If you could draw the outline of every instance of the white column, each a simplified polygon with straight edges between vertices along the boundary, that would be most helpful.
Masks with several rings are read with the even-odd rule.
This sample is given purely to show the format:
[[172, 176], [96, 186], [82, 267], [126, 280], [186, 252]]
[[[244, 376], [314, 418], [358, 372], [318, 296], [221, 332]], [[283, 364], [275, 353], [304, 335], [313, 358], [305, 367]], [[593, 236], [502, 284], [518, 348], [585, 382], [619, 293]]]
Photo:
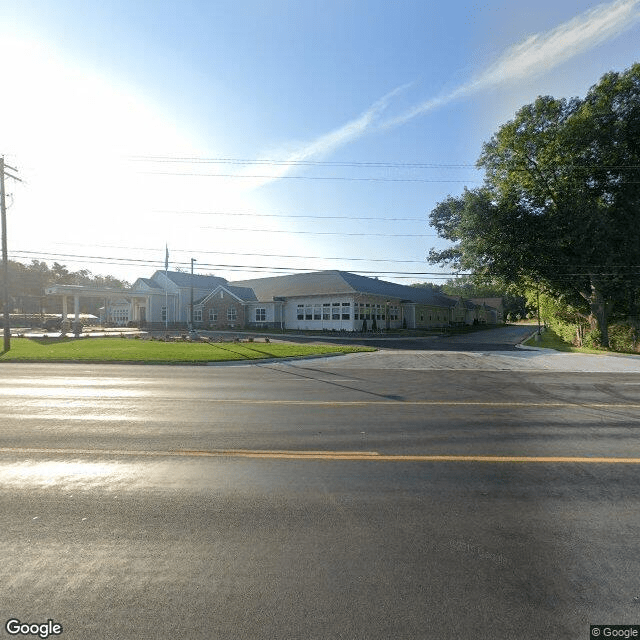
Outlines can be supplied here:
[[79, 295], [75, 295], [74, 298], [74, 308], [75, 322], [78, 322], [79, 320], [80, 305], [79, 302]]
[[62, 297], [62, 320], [63, 324], [66, 321], [67, 317], [67, 298], [64, 294]]

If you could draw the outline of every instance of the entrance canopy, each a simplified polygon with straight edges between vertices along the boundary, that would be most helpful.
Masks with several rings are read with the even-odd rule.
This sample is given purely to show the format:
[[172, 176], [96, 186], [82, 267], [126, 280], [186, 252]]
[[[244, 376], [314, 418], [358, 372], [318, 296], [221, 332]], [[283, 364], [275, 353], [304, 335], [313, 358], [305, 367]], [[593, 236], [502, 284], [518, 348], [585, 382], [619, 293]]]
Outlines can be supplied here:
[[94, 287], [78, 285], [58, 284], [46, 288], [45, 295], [54, 295], [62, 297], [62, 321], [64, 322], [67, 318], [67, 299], [73, 296], [74, 304], [74, 320], [78, 323], [80, 315], [80, 298], [99, 298], [107, 301], [124, 299], [132, 303], [134, 300], [143, 301], [145, 308], [148, 301], [148, 295], [138, 292], [134, 293], [129, 289], [118, 289]]

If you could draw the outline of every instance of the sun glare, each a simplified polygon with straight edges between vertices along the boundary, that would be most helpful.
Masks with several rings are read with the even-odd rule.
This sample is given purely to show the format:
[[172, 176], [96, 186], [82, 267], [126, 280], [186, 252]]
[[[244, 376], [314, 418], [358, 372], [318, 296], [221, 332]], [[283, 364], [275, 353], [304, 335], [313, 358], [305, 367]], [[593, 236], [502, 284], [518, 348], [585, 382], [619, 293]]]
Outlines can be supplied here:
[[[0, 35], [0, 56], [13, 62], [5, 68], [5, 86], [12, 86], [12, 93], [0, 102], [3, 152], [10, 163], [18, 166], [25, 185], [16, 185], [20, 215], [11, 220], [11, 246], [19, 249], [59, 250], [62, 243], [87, 246], [72, 253], [105, 254], [93, 248], [98, 244], [158, 247], [158, 256], [167, 241], [175, 247], [200, 249], [236, 245], [241, 234], [245, 248], [265, 247], [265, 238], [251, 232], [226, 232], [216, 227], [260, 227], [244, 216], [240, 226], [231, 216], [199, 218], [180, 216], [183, 211], [216, 212], [253, 211], [261, 206], [249, 180], [181, 175], [181, 167], [148, 160], [152, 157], [202, 157], [211, 154], [211, 141], [199, 140], [189, 126], [169, 121], [158, 106], [146, 102], [139, 91], [113, 82], [88, 65], [65, 59], [55, 48], [34, 39]], [[130, 252], [105, 251], [109, 255], [132, 257]], [[144, 275], [133, 265], [129, 270], [137, 276]], [[226, 173], [215, 168], [208, 173]], [[100, 230], [98, 243], [95, 229]]]

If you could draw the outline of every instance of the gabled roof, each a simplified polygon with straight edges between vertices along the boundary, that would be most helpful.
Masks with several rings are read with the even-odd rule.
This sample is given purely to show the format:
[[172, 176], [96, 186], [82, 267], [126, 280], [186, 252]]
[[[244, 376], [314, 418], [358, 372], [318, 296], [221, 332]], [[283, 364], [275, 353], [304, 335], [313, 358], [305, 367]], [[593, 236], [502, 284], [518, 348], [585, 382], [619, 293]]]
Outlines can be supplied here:
[[218, 285], [215, 289], [193, 303], [199, 305], [200, 305], [210, 298], [215, 297], [217, 293], [221, 290], [227, 291], [243, 302], [257, 301], [256, 295], [252, 289], [247, 287], [240, 287], [226, 284], [224, 285]]
[[[166, 277], [177, 286], [183, 288], [187, 288], [193, 286], [198, 289], [212, 290], [221, 285], [228, 285], [227, 280], [221, 277], [206, 275], [194, 274], [172, 271], [166, 271]], [[152, 277], [154, 280], [158, 274], [165, 275], [165, 271], [159, 270], [154, 273]]]
[[132, 291], [137, 289], [137, 285], [142, 284], [149, 288], [154, 289], [162, 289], [153, 279], [147, 278], [138, 278], [134, 283], [132, 287]]
[[489, 307], [499, 310], [503, 309], [504, 301], [502, 297], [481, 297], [477, 298], [470, 298], [474, 303], [480, 305], [484, 304]]
[[456, 301], [443, 294], [439, 293], [427, 288], [415, 287], [393, 283], [386, 281], [341, 271], [339, 272], [355, 291], [404, 300], [421, 304], [425, 304], [449, 308], [456, 305]]
[[277, 297], [297, 297], [315, 295], [334, 295], [359, 293], [424, 304], [428, 304], [447, 308], [456, 305], [454, 301], [448, 297], [430, 290], [407, 286], [367, 277], [344, 271], [332, 270], [234, 282], [233, 285], [253, 289], [259, 301], [270, 301]]
[[242, 300], [246, 302], [255, 301], [259, 301], [253, 289], [249, 287], [244, 287], [232, 285], [225, 285], [224, 288]]

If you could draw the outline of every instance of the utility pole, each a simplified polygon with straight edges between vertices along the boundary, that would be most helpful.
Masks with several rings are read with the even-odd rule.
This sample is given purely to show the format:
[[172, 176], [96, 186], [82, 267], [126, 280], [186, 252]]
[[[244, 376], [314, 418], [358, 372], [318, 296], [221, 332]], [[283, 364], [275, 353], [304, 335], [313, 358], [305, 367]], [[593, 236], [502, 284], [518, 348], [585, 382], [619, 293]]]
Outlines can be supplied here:
[[193, 331], [194, 329], [193, 321], [194, 309], [194, 282], [193, 278], [194, 272], [194, 263], [197, 261], [191, 257], [191, 279], [190, 302], [190, 330]]
[[[538, 283], [537, 290], [537, 313], [538, 331], [537, 333], [540, 337], [541, 331], [540, 308], [539, 289], [539, 285]], [[539, 337], [538, 336], [537, 340], [541, 339]]]
[[[10, 351], [10, 320], [9, 297], [8, 274], [8, 259], [7, 236], [6, 209], [5, 186], [5, 173], [7, 168], [17, 173], [17, 169], [5, 164], [4, 160], [4, 156], [0, 156], [0, 211], [2, 234], [2, 260], [3, 292], [2, 301], [4, 309], [4, 352]], [[6, 176], [21, 182], [21, 180], [14, 175], [6, 172]]]

